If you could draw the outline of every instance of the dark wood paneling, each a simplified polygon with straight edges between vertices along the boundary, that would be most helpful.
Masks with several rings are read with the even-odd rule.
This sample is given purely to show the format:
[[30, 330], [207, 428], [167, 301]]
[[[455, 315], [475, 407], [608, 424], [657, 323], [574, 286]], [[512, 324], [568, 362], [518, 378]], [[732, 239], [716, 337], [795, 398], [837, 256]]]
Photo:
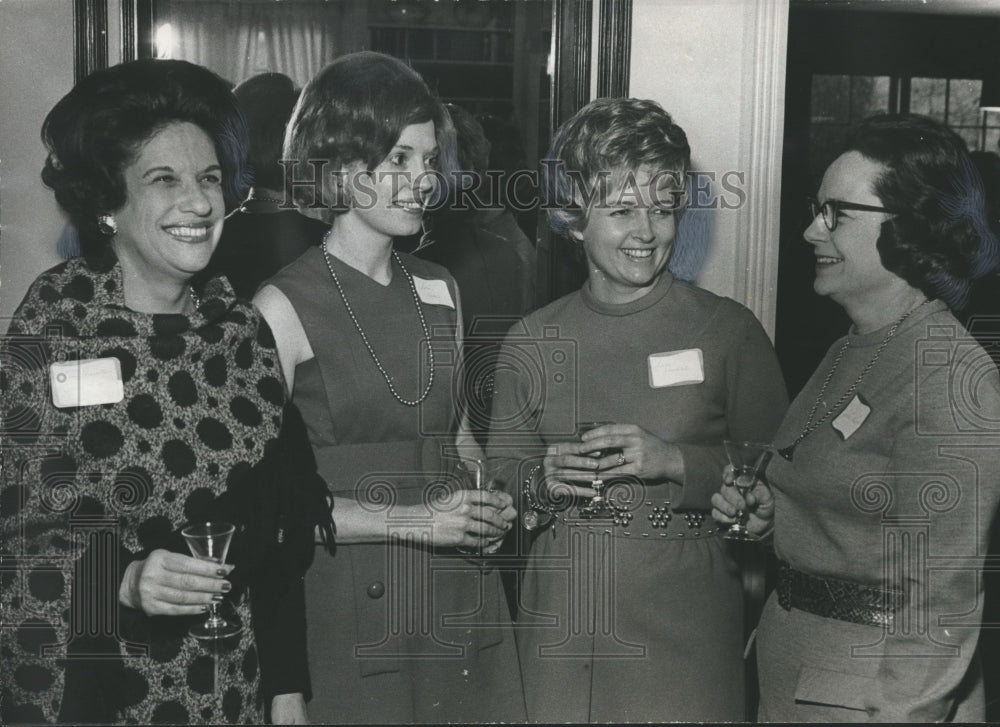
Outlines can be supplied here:
[[614, 98], [629, 97], [632, 10], [632, 0], [600, 0], [598, 70], [597, 96]]
[[106, 68], [108, 64], [108, 17], [106, 0], [74, 0], [74, 48], [75, 80], [77, 82], [96, 70]]

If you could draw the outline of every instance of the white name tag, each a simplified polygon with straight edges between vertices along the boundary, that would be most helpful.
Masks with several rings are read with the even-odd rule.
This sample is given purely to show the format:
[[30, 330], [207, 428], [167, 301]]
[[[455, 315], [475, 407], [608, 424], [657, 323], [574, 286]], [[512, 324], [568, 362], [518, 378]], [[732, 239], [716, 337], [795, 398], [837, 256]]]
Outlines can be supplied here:
[[649, 383], [652, 388], [695, 384], [704, 382], [703, 352], [700, 348], [651, 354], [648, 359], [649, 371]]
[[841, 435], [845, 441], [856, 432], [867, 418], [871, 411], [871, 407], [864, 402], [860, 395], [856, 395], [840, 414], [833, 420], [832, 425]]
[[124, 397], [124, 391], [120, 361], [115, 357], [96, 359], [88, 359], [54, 363], [50, 365], [50, 379], [53, 404], [58, 408], [89, 406], [121, 402]]
[[424, 279], [413, 275], [413, 282], [419, 298], [423, 302], [430, 305], [442, 305], [450, 308], [454, 310], [455, 306], [446, 282], [440, 279]]

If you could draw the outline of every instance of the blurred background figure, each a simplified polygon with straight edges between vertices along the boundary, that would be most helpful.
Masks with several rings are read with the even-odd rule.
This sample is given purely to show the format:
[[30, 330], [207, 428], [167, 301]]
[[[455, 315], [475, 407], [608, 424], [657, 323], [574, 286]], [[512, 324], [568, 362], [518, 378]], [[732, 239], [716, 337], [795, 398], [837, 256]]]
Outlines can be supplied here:
[[483, 438], [489, 423], [489, 403], [492, 395], [493, 373], [500, 340], [515, 319], [535, 308], [536, 250], [486, 177], [491, 148], [476, 117], [461, 107], [449, 103], [448, 109], [455, 127], [459, 169], [452, 185], [450, 203], [431, 216], [429, 238], [416, 253], [419, 257], [441, 264], [456, 278], [461, 294], [461, 309], [465, 338], [464, 354], [471, 411], [470, 423], [478, 438]]
[[226, 221], [220, 242], [206, 271], [210, 275], [226, 275], [238, 297], [249, 299], [255, 293], [260, 283], [294, 260], [308, 248], [318, 244], [329, 227], [322, 222], [305, 216], [289, 205], [285, 205], [284, 170], [280, 162], [285, 129], [299, 95], [291, 79], [283, 73], [262, 73], [241, 83], [233, 91], [246, 117], [250, 135], [249, 162], [253, 171], [254, 185], [248, 198]]
[[481, 114], [476, 117], [489, 144], [488, 169], [502, 171], [500, 182], [501, 199], [504, 206], [511, 210], [522, 230], [534, 246], [537, 228], [537, 211], [538, 190], [528, 175], [520, 174], [512, 180], [512, 176], [520, 171], [533, 169], [535, 164], [529, 165], [519, 129], [513, 121], [491, 114]]

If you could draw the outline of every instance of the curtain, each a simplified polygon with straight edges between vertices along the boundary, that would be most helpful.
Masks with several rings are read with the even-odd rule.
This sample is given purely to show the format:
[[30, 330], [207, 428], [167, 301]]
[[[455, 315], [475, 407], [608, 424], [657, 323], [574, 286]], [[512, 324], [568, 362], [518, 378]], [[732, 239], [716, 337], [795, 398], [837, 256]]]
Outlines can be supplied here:
[[173, 41], [172, 48], [157, 48], [158, 55], [190, 61], [205, 66], [236, 85], [257, 74], [272, 71], [287, 74], [300, 88], [320, 70], [338, 55], [360, 49], [367, 43], [367, 26], [355, 27], [358, 14], [351, 0], [297, 0], [281, 2], [252, 0], [158, 0], [156, 22], [158, 29], [170, 23]]

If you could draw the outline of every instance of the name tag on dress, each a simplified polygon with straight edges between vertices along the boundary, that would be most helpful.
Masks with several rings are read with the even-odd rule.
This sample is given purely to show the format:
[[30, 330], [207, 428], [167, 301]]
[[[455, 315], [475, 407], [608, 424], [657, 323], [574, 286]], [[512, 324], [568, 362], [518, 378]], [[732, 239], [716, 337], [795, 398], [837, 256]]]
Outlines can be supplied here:
[[842, 437], [845, 441], [856, 432], [867, 418], [871, 411], [871, 407], [864, 401], [860, 395], [856, 395], [840, 414], [832, 421], [832, 425]]
[[124, 397], [124, 390], [120, 362], [116, 357], [78, 360], [52, 363], [50, 367], [50, 379], [53, 404], [58, 408], [89, 406], [121, 402]]
[[651, 354], [648, 359], [650, 387], [655, 388], [703, 383], [704, 379], [703, 352], [700, 348]]
[[440, 279], [425, 279], [413, 276], [414, 285], [418, 296], [422, 302], [431, 305], [442, 305], [454, 310], [455, 306], [451, 294], [445, 281]]

